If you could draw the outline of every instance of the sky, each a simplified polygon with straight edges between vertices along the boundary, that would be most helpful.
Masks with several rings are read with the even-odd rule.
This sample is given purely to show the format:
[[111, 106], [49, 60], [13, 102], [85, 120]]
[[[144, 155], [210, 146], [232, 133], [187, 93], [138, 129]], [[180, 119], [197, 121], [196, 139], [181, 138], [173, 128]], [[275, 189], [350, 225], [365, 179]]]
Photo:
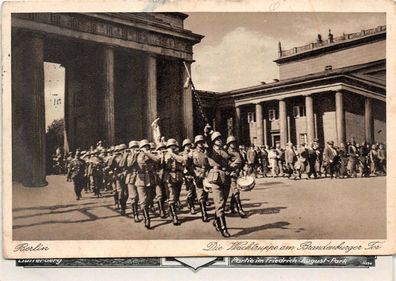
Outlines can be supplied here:
[[352, 33], [367, 29], [373, 28], [379, 25], [385, 25], [385, 14], [381, 13], [285, 13], [277, 12], [275, 13], [189, 13], [189, 17], [185, 21], [185, 28], [205, 36], [193, 49], [195, 61], [192, 66], [192, 77], [196, 88], [200, 90], [221, 92], [260, 84], [262, 82], [270, 82], [278, 78], [278, 67], [273, 61], [278, 57], [278, 41], [282, 43], [282, 49], [289, 49], [316, 41], [317, 34], [321, 34], [323, 39], [327, 39], [329, 28], [335, 37], [340, 36], [344, 33]]
[[[329, 28], [335, 37], [340, 36], [344, 33], [351, 33], [385, 24], [385, 14], [373, 13], [285, 13], [277, 12], [275, 13], [190, 13], [185, 22], [185, 28], [205, 36], [200, 43], [194, 46], [194, 62], [192, 66], [192, 77], [196, 88], [201, 90], [221, 92], [260, 84], [262, 82], [270, 82], [278, 77], [278, 69], [273, 60], [277, 58], [278, 48], [278, 42], [280, 41], [283, 49], [289, 49], [316, 41], [318, 33], [326, 40]], [[64, 69], [60, 65], [44, 63], [45, 76], [46, 128], [50, 125], [54, 119], [64, 118]]]

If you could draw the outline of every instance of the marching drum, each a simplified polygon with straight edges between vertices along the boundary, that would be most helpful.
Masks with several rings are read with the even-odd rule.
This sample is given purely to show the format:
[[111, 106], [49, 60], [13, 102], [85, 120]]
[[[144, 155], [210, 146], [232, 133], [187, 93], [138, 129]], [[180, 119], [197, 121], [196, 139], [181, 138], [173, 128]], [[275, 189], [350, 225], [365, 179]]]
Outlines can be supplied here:
[[252, 190], [255, 186], [255, 178], [251, 176], [247, 175], [248, 176], [242, 176], [237, 179], [237, 188], [242, 191], [248, 191]]

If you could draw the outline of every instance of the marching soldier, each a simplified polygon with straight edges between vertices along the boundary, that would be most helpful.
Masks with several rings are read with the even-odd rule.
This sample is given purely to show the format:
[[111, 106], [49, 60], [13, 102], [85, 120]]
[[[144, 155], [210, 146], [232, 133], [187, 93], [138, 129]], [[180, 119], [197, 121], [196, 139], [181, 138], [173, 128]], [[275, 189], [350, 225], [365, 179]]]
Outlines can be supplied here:
[[136, 164], [137, 152], [139, 147], [139, 143], [133, 140], [129, 142], [128, 147], [130, 151], [129, 152], [126, 159], [126, 174], [125, 183], [127, 184], [129, 199], [130, 197], [132, 212], [134, 217], [134, 221], [136, 222], [140, 222], [141, 221], [139, 217], [138, 210], [138, 195], [137, 188], [135, 184], [137, 172], [136, 171]]
[[150, 152], [150, 146], [149, 141], [145, 139], [140, 141], [139, 146], [139, 151], [136, 157], [136, 169], [137, 173], [135, 183], [137, 189], [139, 200], [139, 204], [143, 212], [145, 228], [149, 229], [151, 228], [150, 223], [150, 217], [148, 208], [149, 206], [149, 193], [152, 186], [155, 186], [156, 182], [155, 166], [159, 161], [159, 157]]
[[194, 179], [193, 174], [194, 176], [194, 171], [191, 146], [192, 148], [192, 143], [190, 139], [185, 139], [182, 144], [182, 148], [183, 150], [181, 154], [185, 159], [184, 178], [184, 182], [186, 187], [187, 193], [187, 203], [190, 210], [191, 214], [196, 214], [194, 203], [196, 195], [195, 188]]
[[[232, 192], [231, 198], [230, 209], [233, 214], [235, 207], [238, 213], [241, 218], [245, 218], [246, 214], [242, 208], [240, 197], [240, 192], [237, 186], [237, 180], [244, 166], [244, 162], [242, 156], [237, 148], [237, 139], [233, 136], [228, 136], [226, 143], [228, 147], [227, 151], [229, 155], [229, 165], [231, 172], [230, 176], [231, 178], [231, 194]], [[228, 197], [228, 194], [225, 195], [226, 201]]]
[[179, 147], [178, 142], [174, 139], [169, 139], [167, 142], [167, 150], [164, 156], [164, 181], [166, 189], [168, 196], [168, 203], [174, 226], [175, 225], [180, 225], [180, 222], [177, 216], [176, 209], [176, 204], [179, 200], [180, 191], [183, 181], [183, 167], [185, 160], [183, 156], [178, 155], [177, 151]]
[[85, 177], [86, 177], [85, 172], [85, 162], [81, 159], [80, 155], [81, 156], [79, 151], [77, 151], [74, 158], [71, 162], [70, 166], [71, 172], [71, 178], [73, 182], [74, 186], [74, 190], [76, 195], [76, 200], [80, 200], [81, 196], [81, 192], [86, 182]]
[[224, 210], [225, 207], [226, 197], [229, 193], [230, 185], [229, 158], [229, 156], [227, 152], [223, 150], [223, 143], [221, 138], [222, 136], [220, 132], [215, 131], [210, 135], [210, 140], [213, 145], [208, 147], [208, 158], [209, 164], [211, 168], [207, 176], [208, 180], [211, 185], [213, 198], [215, 207], [215, 216], [214, 225], [217, 231], [220, 231], [222, 236], [227, 238], [231, 236], [228, 231], [226, 221]]
[[156, 203], [157, 204], [161, 219], [162, 218], [166, 218], [167, 216], [166, 212], [165, 211], [165, 207], [166, 193], [163, 179], [164, 173], [164, 154], [166, 150], [166, 144], [162, 142], [160, 143], [159, 143], [156, 150], [159, 158], [158, 162], [155, 162], [156, 180], [155, 194], [154, 203]]
[[115, 183], [115, 189], [114, 198], [118, 208], [121, 208], [121, 215], [125, 215], [126, 208], [126, 204], [128, 197], [128, 191], [125, 182], [125, 176], [124, 171], [126, 159], [126, 153], [124, 153], [126, 146], [125, 144], [121, 144], [115, 147], [115, 154], [111, 161], [110, 166], [112, 171], [113, 171]]
[[67, 177], [67, 182], [71, 182], [72, 181], [71, 176], [71, 163], [73, 159], [72, 152], [70, 152], [66, 155], [68, 156], [66, 160]]
[[91, 178], [91, 182], [93, 189], [94, 193], [97, 197], [101, 197], [100, 191], [103, 185], [103, 170], [104, 166], [103, 159], [99, 156], [100, 152], [101, 151], [97, 150], [95, 151], [94, 151], [90, 161]]
[[200, 204], [201, 216], [203, 222], [207, 222], [209, 221], [206, 208], [207, 192], [204, 190], [203, 183], [206, 173], [209, 167], [208, 159], [205, 150], [205, 138], [201, 135], [197, 135], [194, 139], [194, 143], [196, 147], [192, 154], [193, 168], [194, 174], [194, 179], [196, 187], [196, 193], [199, 204]]
[[[158, 178], [156, 175], [155, 179], [156, 183], [156, 184], [151, 187], [150, 187], [148, 200], [149, 204], [149, 210], [151, 213], [155, 213], [154, 205], [154, 201], [156, 196], [156, 189]], [[150, 152], [153, 154], [157, 154], [155, 142], [149, 142], [150, 146]], [[158, 163], [155, 163], [157, 164], [153, 166], [153, 172], [157, 175], [157, 173]]]

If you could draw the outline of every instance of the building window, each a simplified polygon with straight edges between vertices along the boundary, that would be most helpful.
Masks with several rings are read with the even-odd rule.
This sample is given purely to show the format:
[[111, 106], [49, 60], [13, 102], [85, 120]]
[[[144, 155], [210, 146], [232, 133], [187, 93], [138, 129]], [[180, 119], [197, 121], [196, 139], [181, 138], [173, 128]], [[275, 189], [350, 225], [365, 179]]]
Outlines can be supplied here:
[[300, 105], [296, 105], [298, 106], [293, 106], [293, 117], [295, 118], [302, 117], [306, 116], [305, 107], [306, 106]]
[[307, 142], [307, 134], [305, 133], [301, 134], [300, 135], [300, 144], [304, 144], [302, 143], [306, 144]]
[[247, 117], [248, 123], [252, 123], [255, 122], [255, 112], [248, 112]]
[[268, 112], [269, 120], [272, 121], [277, 119], [277, 115], [276, 113], [278, 112], [274, 109], [269, 109]]

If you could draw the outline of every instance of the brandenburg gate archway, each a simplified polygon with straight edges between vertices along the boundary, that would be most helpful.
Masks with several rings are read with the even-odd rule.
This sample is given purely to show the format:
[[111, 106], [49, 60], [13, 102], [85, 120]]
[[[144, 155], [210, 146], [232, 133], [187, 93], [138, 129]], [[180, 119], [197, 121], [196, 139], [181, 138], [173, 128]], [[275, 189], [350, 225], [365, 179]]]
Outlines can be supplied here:
[[193, 137], [193, 100], [191, 87], [182, 87], [188, 76], [185, 63], [189, 69], [193, 59], [192, 47], [204, 37], [185, 29], [183, 24], [187, 15], [180, 13], [103, 13], [99, 14], [61, 13], [25, 13], [12, 15], [12, 67], [13, 179], [21, 182], [27, 186], [46, 186], [46, 176], [44, 80], [44, 62], [60, 63], [65, 69], [65, 133], [70, 150], [78, 148], [86, 148], [100, 140], [104, 140], [109, 145], [126, 142], [132, 139], [152, 138], [151, 123], [159, 116], [162, 133], [165, 137], [175, 137], [180, 138]]

